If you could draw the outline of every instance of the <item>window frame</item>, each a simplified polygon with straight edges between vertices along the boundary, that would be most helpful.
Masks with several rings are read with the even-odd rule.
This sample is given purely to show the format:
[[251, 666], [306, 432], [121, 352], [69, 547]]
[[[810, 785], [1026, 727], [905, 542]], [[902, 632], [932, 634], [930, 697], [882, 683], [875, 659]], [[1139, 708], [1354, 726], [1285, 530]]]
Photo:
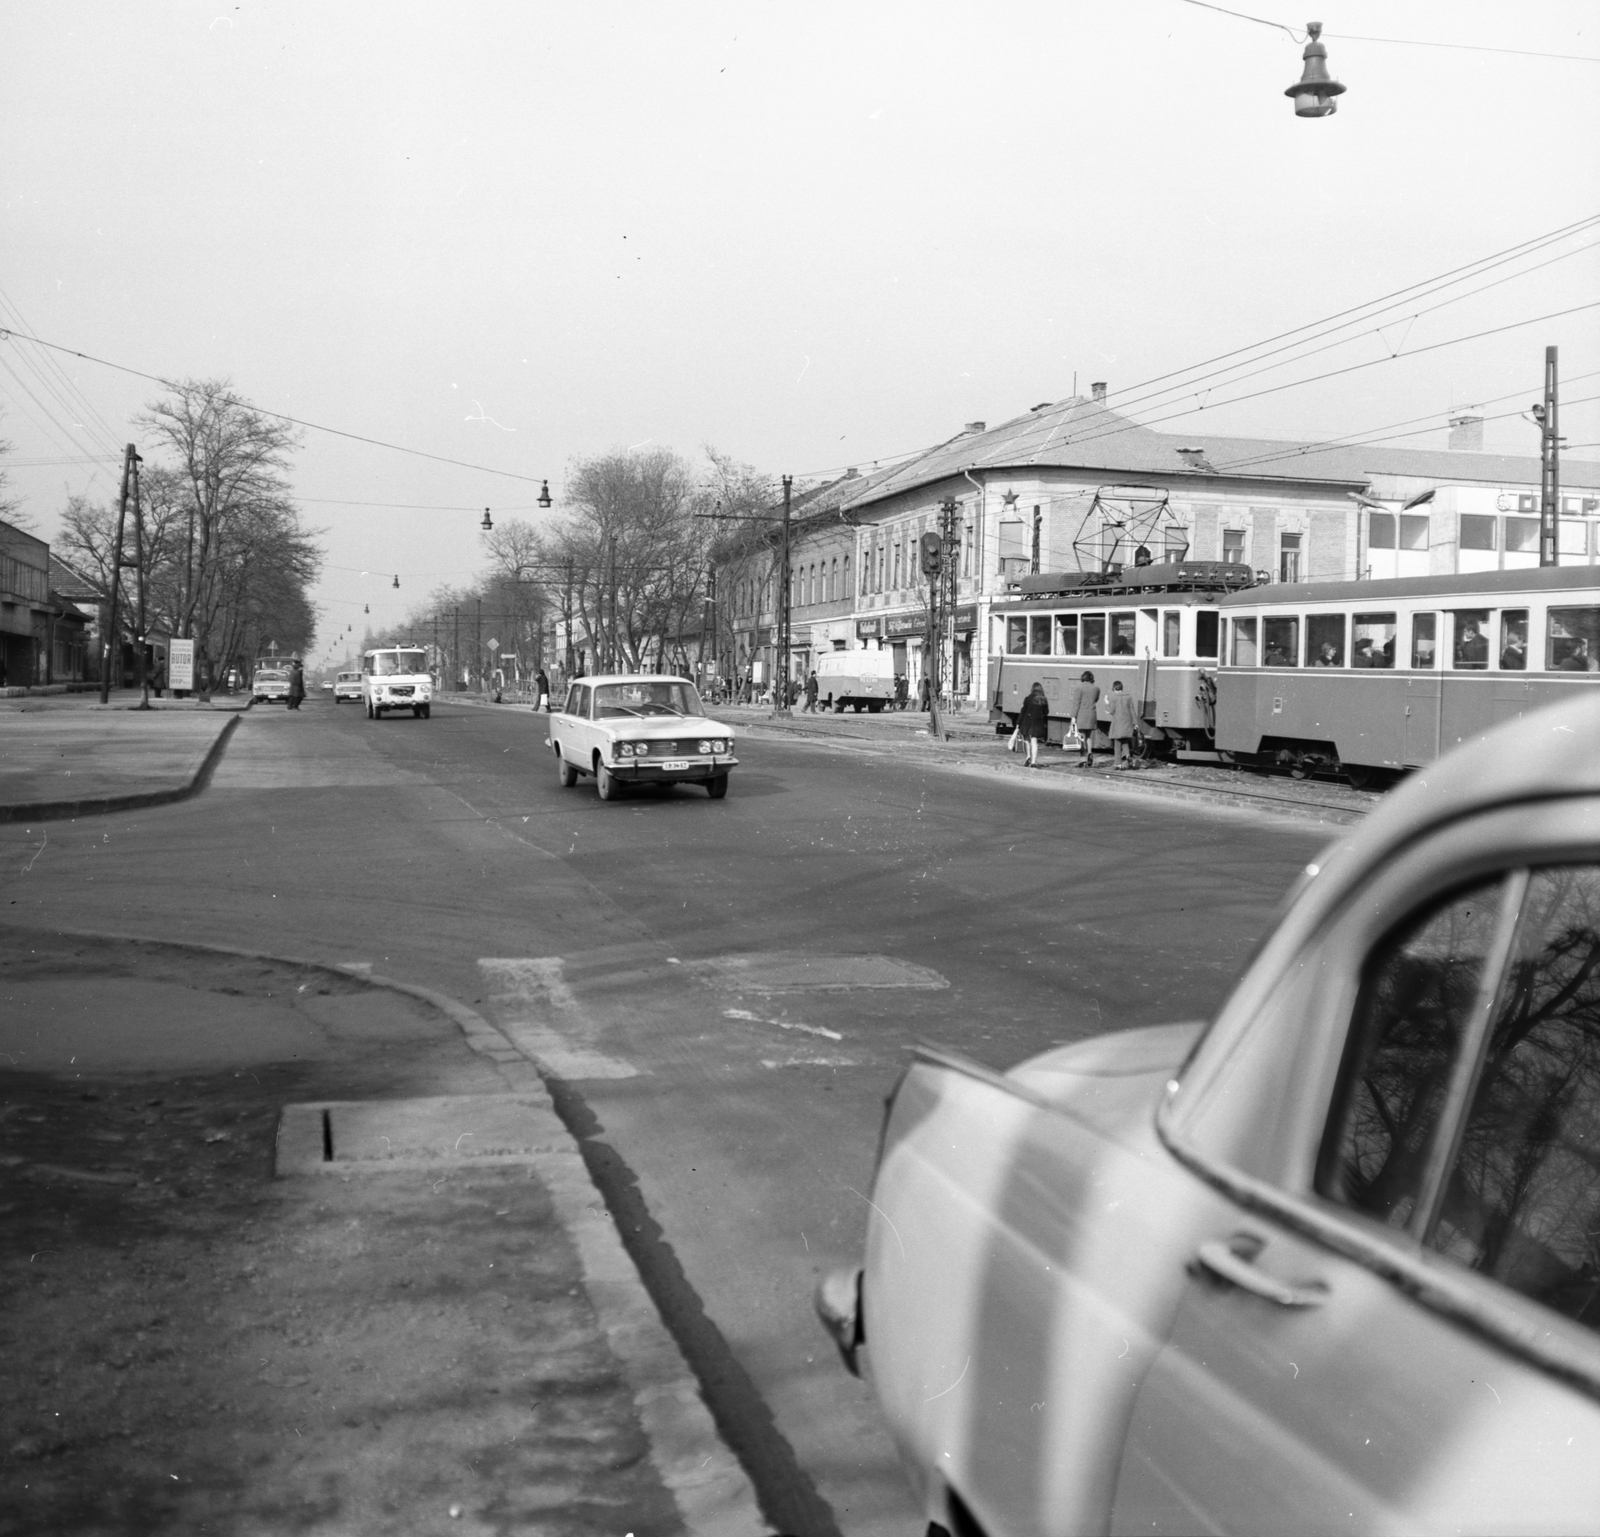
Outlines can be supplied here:
[[[1315, 1194], [1313, 1179], [1321, 1135], [1334, 1113], [1336, 1080], [1348, 1042], [1360, 974], [1375, 947], [1411, 918], [1476, 882], [1522, 870], [1600, 860], [1600, 794], [1560, 793], [1541, 799], [1489, 808], [1428, 829], [1365, 870], [1297, 924], [1293, 906], [1278, 930], [1268, 936], [1233, 997], [1193, 1051], [1156, 1111], [1159, 1140], [1182, 1166], [1236, 1205], [1373, 1272], [1415, 1305], [1450, 1319], [1592, 1397], [1600, 1400], [1600, 1333], [1446, 1256], [1421, 1249], [1410, 1235]], [[1268, 1176], [1242, 1167], [1246, 1153], [1261, 1143], [1260, 1104], [1246, 1086], [1242, 1114], [1255, 1117], [1246, 1133], [1224, 1123], [1221, 1146], [1205, 1117], [1234, 1093], [1242, 1056], [1283, 1028], [1276, 1011], [1288, 980], [1315, 972], [1329, 959], [1330, 947], [1359, 950], [1362, 962], [1348, 978], [1337, 965], [1329, 977], [1312, 981], [1315, 1019], [1301, 1021], [1300, 1031], [1318, 1037], [1295, 1059], [1290, 1134], [1266, 1132], [1277, 1143], [1268, 1154], [1291, 1162]], [[1309, 1119], [1301, 1137], [1292, 1121], [1297, 1112]]]

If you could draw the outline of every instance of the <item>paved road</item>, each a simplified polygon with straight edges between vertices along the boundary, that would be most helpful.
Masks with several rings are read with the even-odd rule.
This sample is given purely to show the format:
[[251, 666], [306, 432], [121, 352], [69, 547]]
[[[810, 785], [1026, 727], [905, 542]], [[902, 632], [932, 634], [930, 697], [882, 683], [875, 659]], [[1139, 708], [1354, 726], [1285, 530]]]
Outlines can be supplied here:
[[1001, 1067], [1052, 1044], [1111, 1029], [1203, 1014], [1215, 1006], [1286, 885], [1327, 836], [1319, 829], [1227, 812], [1050, 791], [1019, 777], [988, 783], [881, 754], [816, 743], [749, 742], [725, 802], [691, 789], [600, 804], [591, 783], [560, 790], [534, 716], [439, 705], [431, 721], [377, 721], [319, 699], [297, 714], [257, 711], [243, 721], [206, 795], [188, 805], [69, 824], [0, 829], [5, 916], [14, 921], [244, 945], [311, 959], [360, 963], [476, 1002], [549, 1064], [568, 1119], [595, 1138], [595, 1165], [626, 1237], [748, 1462], [794, 1532], [905, 1533], [914, 1518], [866, 1391], [843, 1374], [809, 1315], [814, 1276], [859, 1250], [880, 1107], [912, 1040], [929, 1037]]

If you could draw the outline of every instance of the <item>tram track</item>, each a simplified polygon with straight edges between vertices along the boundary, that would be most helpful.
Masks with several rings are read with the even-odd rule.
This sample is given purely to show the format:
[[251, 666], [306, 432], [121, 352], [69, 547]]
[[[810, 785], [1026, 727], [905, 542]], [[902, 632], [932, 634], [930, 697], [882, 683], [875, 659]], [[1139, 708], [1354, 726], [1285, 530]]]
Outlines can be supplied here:
[[[1165, 765], [1145, 765], [1111, 780], [1109, 766], [1083, 772], [1063, 761], [1045, 764], [1046, 773], [1093, 787], [1159, 796], [1201, 804], [1271, 809], [1272, 814], [1315, 818], [1346, 825], [1359, 821], [1380, 801], [1383, 793], [1314, 781], [1285, 781], [1263, 774], [1260, 783], [1240, 783], [1247, 771], [1233, 768], [1170, 768]], [[989, 767], [997, 772], [1022, 771], [1022, 763], [1006, 756], [1001, 739], [977, 728], [961, 729], [956, 739], [940, 743], [905, 717], [889, 720], [874, 718], [873, 726], [852, 717], [839, 723], [845, 730], [779, 720], [764, 712], [760, 717], [738, 722], [741, 732], [758, 734], [770, 740], [804, 740], [848, 751], [915, 753], [919, 761], [959, 768]]]

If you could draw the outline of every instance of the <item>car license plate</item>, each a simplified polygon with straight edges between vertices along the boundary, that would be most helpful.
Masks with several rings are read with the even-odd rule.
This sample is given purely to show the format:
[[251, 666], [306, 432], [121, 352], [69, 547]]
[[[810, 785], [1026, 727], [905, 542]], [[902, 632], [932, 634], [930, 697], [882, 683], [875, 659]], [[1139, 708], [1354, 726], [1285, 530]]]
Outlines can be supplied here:
[[663, 771], [682, 770], [687, 770], [690, 763], [686, 760], [669, 760], [661, 763], [659, 766]]

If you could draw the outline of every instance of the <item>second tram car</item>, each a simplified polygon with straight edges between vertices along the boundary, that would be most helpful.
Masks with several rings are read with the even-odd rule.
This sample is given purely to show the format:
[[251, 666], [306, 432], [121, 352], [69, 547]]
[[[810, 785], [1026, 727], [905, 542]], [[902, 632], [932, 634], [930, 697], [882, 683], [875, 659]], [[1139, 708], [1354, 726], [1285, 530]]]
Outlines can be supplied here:
[[1222, 650], [1215, 681], [1215, 748], [1236, 761], [1288, 767], [1292, 772], [1342, 771], [1358, 784], [1379, 771], [1420, 767], [1499, 722], [1600, 686], [1600, 580], [1592, 567], [1553, 568], [1332, 583], [1269, 585], [1224, 596]]

